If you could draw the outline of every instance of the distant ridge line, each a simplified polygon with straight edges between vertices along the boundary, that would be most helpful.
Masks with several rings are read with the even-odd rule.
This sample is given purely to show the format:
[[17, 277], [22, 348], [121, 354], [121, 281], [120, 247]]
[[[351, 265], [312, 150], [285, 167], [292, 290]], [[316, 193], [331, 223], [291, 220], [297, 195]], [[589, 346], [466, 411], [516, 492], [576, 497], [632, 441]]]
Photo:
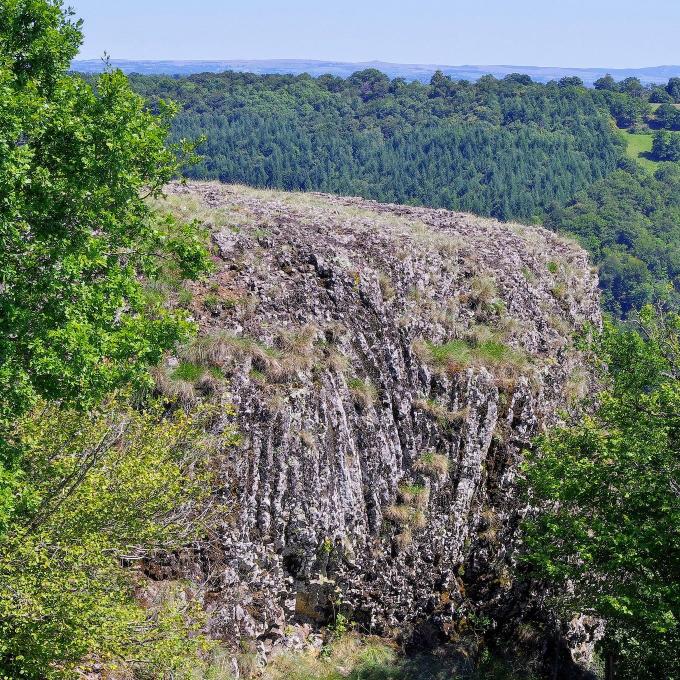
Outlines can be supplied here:
[[[511, 73], [522, 73], [530, 76], [537, 82], [546, 82], [568, 76], [578, 76], [588, 85], [608, 73], [618, 80], [630, 77], [636, 77], [646, 84], [665, 84], [670, 77], [680, 77], [680, 65], [668, 65], [634, 68], [610, 68], [544, 67], [521, 65], [463, 65], [457, 66], [430, 64], [399, 64], [379, 61], [351, 62], [328, 60], [283, 59], [263, 60], [236, 59], [232, 60], [142, 60], [112, 59], [109, 64], [127, 73], [136, 73], [152, 75], [189, 75], [204, 72], [234, 71], [261, 74], [297, 74], [306, 73], [315, 76], [329, 74], [346, 77], [357, 71], [369, 68], [376, 68], [391, 77], [402, 77], [408, 80], [428, 81], [437, 69], [455, 79], [476, 80], [486, 74], [501, 78]], [[75, 71], [89, 73], [102, 72], [105, 63], [100, 59], [74, 60], [71, 68]]]

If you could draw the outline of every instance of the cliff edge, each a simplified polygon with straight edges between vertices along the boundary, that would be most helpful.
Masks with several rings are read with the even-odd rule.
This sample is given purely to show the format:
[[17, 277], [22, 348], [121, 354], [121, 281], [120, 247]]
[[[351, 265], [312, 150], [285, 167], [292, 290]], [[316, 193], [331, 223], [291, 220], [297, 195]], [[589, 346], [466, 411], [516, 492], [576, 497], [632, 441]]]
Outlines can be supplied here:
[[[190, 401], [206, 394], [234, 405], [236, 416], [224, 415], [224, 422], [237, 422], [243, 443], [221, 462], [226, 513], [209, 547], [197, 548], [188, 571], [208, 584], [204, 596], [213, 635], [229, 640], [256, 639], [264, 651], [284, 640], [297, 639], [342, 614], [366, 631], [453, 640], [462, 636], [474, 618], [518, 609], [512, 557], [522, 510], [515, 484], [522, 453], [535, 435], [588, 386], [570, 336], [586, 323], [600, 323], [596, 277], [582, 248], [542, 228], [503, 223], [459, 213], [316, 194], [273, 192], [209, 183], [169, 186], [168, 204], [181, 215], [199, 219], [211, 228], [217, 269], [210, 281], [192, 285], [188, 309], [201, 327], [201, 339], [182, 356], [171, 358], [158, 381]], [[183, 361], [212, 367], [201, 379], [172, 381], [172, 373]], [[179, 568], [170, 558], [149, 566], [153, 578], [167, 578]]]

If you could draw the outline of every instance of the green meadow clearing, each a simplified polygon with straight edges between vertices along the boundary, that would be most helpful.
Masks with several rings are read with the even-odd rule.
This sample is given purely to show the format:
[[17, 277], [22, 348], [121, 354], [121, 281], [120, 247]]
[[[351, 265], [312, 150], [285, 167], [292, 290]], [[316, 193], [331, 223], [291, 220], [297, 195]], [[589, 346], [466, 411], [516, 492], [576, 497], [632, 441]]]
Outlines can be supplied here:
[[659, 163], [653, 160], [649, 157], [652, 149], [653, 139], [654, 134], [636, 134], [626, 131], [623, 136], [627, 146], [626, 151], [627, 155], [638, 162], [648, 170], [653, 171], [658, 167]]

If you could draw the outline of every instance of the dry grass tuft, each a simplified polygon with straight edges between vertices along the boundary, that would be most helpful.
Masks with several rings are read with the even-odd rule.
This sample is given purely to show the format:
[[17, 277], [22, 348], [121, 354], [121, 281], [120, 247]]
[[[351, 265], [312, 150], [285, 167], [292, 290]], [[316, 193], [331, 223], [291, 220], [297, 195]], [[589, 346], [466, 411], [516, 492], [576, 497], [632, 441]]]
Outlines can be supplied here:
[[314, 344], [318, 337], [320, 332], [319, 327], [314, 324], [308, 323], [297, 329], [288, 331], [282, 331], [279, 336], [279, 341], [283, 350], [289, 352], [301, 355], [310, 355], [314, 353]]
[[188, 361], [200, 364], [221, 367], [234, 353], [233, 337], [223, 334], [212, 334], [198, 337], [186, 348], [182, 352], [182, 358]]
[[422, 454], [418, 460], [414, 464], [413, 469], [417, 472], [424, 474], [442, 478], [448, 474], [450, 466], [450, 461], [446, 456], [429, 451]]
[[410, 506], [393, 504], [384, 509], [383, 515], [387, 520], [400, 525], [411, 525], [414, 511]]
[[335, 348], [331, 348], [328, 352], [326, 359], [326, 364], [328, 368], [336, 373], [341, 374], [346, 373], [350, 367], [350, 363], [349, 358]]
[[212, 396], [221, 394], [224, 388], [224, 382], [215, 374], [209, 371], [208, 371], [197, 381], [196, 386], [201, 393], [207, 396]]
[[430, 493], [429, 488], [422, 485], [408, 484], [403, 484], [398, 487], [400, 497], [404, 503], [413, 507], [421, 509], [426, 508], [429, 502]]
[[353, 378], [347, 381], [350, 392], [356, 401], [366, 407], [373, 405], [377, 400], [378, 394], [377, 390], [371, 381], [367, 379], [363, 380], [359, 378]]
[[425, 528], [427, 524], [426, 514], [420, 509], [416, 509], [413, 514], [412, 520], [411, 524], [413, 528], [419, 528], [417, 529]]
[[562, 301], [566, 299], [568, 291], [566, 284], [562, 282], [557, 282], [552, 288], [551, 293], [557, 300]]
[[486, 275], [482, 276], [476, 276], [471, 281], [471, 294], [473, 299], [479, 304], [488, 304], [495, 300], [498, 296], [497, 286], [495, 281], [491, 276]]
[[498, 537], [501, 527], [501, 522], [497, 513], [492, 508], [487, 508], [479, 514], [482, 521], [482, 525], [481, 529], [478, 533], [478, 537], [480, 540], [489, 544], [494, 544], [498, 542]]
[[398, 678], [397, 654], [394, 648], [381, 639], [348, 634], [343, 636], [324, 647], [323, 651], [311, 649], [302, 652], [282, 653], [273, 657], [260, 676], [262, 680], [356, 680], [374, 678]]
[[469, 409], [465, 408], [451, 411], [444, 406], [440, 404], [433, 399], [419, 399], [414, 402], [415, 407], [427, 413], [437, 419], [441, 424], [449, 424], [463, 421], [469, 414]]
[[590, 377], [587, 371], [581, 367], [576, 367], [570, 374], [565, 386], [564, 391], [568, 402], [572, 404], [577, 403], [585, 399], [588, 395], [590, 391]]
[[482, 345], [494, 341], [500, 340], [498, 332], [486, 325], [478, 324], [471, 327], [466, 333], [466, 338], [472, 345]]
[[411, 528], [406, 526], [401, 529], [401, 531], [393, 538], [399, 550], [402, 551], [409, 547], [413, 542], [413, 534]]
[[178, 403], [183, 408], [187, 410], [193, 407], [197, 401], [196, 391], [193, 384], [190, 381], [174, 379], [169, 372], [167, 367], [162, 366], [152, 369], [151, 373], [155, 383], [155, 388], [157, 392], [170, 400]]
[[388, 301], [394, 299], [396, 295], [395, 289], [389, 276], [382, 272], [378, 272], [378, 281], [381, 292], [383, 296], [384, 300]]
[[313, 434], [307, 430], [302, 430], [298, 432], [299, 438], [306, 447], [312, 450], [316, 449], [316, 442], [315, 438]]

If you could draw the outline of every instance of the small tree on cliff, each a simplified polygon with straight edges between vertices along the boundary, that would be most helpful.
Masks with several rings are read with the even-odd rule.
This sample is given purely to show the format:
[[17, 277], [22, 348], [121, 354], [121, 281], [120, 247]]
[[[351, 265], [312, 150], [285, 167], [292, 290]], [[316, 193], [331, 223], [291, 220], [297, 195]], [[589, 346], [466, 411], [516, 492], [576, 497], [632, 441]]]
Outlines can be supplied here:
[[603, 617], [608, 622], [603, 646], [612, 679], [680, 678], [680, 519], [680, 315], [659, 317], [648, 307], [642, 312], [637, 330], [607, 326], [595, 344], [605, 390], [598, 396], [594, 414], [571, 426], [557, 428], [540, 440], [537, 453], [528, 459], [526, 474], [534, 501], [541, 510], [526, 524], [527, 559], [564, 594], [557, 601], [565, 613], [584, 612]]

